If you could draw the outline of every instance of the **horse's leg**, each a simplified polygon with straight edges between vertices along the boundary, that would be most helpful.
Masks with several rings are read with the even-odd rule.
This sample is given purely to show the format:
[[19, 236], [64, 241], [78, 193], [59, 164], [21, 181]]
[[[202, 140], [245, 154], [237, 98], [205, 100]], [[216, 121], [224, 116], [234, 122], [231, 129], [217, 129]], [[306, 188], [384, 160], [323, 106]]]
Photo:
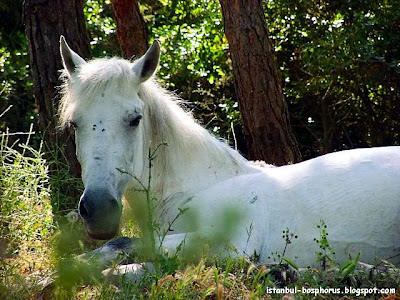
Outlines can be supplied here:
[[[96, 263], [104, 269], [119, 258], [121, 259], [116, 266], [103, 270], [102, 275], [111, 282], [118, 283], [121, 276], [124, 276], [128, 281], [135, 282], [139, 281], [146, 271], [155, 272], [153, 264], [149, 262], [143, 263], [131, 263], [133, 260], [133, 256], [138, 257], [142, 256], [140, 252], [143, 248], [140, 239], [134, 239], [123, 237], [106, 243], [97, 249], [91, 251], [78, 257], [80, 259], [90, 262]], [[156, 240], [156, 249], [167, 255], [172, 257], [178, 255], [190, 260], [199, 259], [203, 253], [202, 252], [207, 246], [211, 246], [213, 254], [220, 247], [224, 247], [223, 241], [213, 241], [207, 238], [209, 236], [207, 231], [199, 231], [197, 232], [183, 233], [167, 235], [161, 240]], [[220, 257], [236, 256], [244, 253], [230, 252], [227, 248], [222, 251], [217, 251]]]
[[[118, 264], [129, 264], [134, 262], [133, 256], [140, 257], [141, 255], [140, 251], [143, 249], [140, 239], [136, 238], [121, 237], [110, 241], [104, 244], [98, 248], [84, 254], [77, 256], [78, 260], [84, 261], [96, 264], [99, 267], [103, 269], [110, 266], [112, 262], [114, 262], [119, 258]], [[186, 240], [196, 240], [196, 246], [200, 246], [199, 241], [199, 237], [197, 234], [195, 239], [191, 238], [197, 233], [184, 233], [182, 234], [167, 235], [162, 241], [157, 241], [156, 248], [172, 256], [176, 254], [180, 245], [184, 245]], [[191, 245], [195, 243], [192, 241]]]
[[[154, 272], [154, 268], [153, 264], [149, 262], [145, 263], [133, 263], [133, 256], [141, 257], [142, 244], [138, 238], [132, 238], [122, 237], [109, 241], [98, 248], [87, 253], [78, 256], [77, 260], [96, 265], [100, 269], [103, 276], [108, 280], [116, 284], [118, 284], [120, 277], [124, 276], [129, 281], [134, 282], [138, 282], [145, 273], [147, 271]], [[192, 240], [193, 233], [183, 234], [166, 235], [163, 241], [158, 241], [155, 247], [164, 253], [172, 256], [178, 254], [177, 251], [180, 245], [183, 245], [187, 239]], [[110, 267], [114, 261], [118, 264]], [[199, 238], [195, 238], [198, 242]]]
[[[178, 255], [187, 259], [191, 260], [200, 258], [204, 249], [209, 245], [212, 247], [223, 247], [225, 246], [221, 240], [221, 243], [207, 239], [207, 232], [201, 231], [195, 232], [166, 235], [163, 240], [156, 241], [156, 249], [165, 254], [172, 257]], [[113, 267], [107, 269], [102, 272], [103, 276], [115, 284], [119, 282], [121, 277], [124, 276], [126, 280], [133, 282], [138, 282], [146, 272], [154, 273], [155, 271], [153, 263], [149, 262], [141, 263], [123, 264]], [[222, 251], [217, 251], [220, 257], [236, 256], [241, 254], [236, 252], [230, 252], [227, 248]], [[132, 251], [133, 250], [137, 256], [141, 256], [139, 243], [136, 243], [136, 246], [131, 246], [127, 247]], [[104, 260], [113, 257], [106, 246], [100, 253], [109, 253], [101, 258]], [[217, 250], [213, 248], [213, 253]], [[93, 255], [98, 255], [98, 252]]]
[[[128, 264], [134, 262], [133, 258], [134, 254], [140, 256], [140, 252], [142, 243], [139, 238], [120, 237], [105, 243], [98, 248], [77, 256], [77, 259], [83, 261], [94, 262], [101, 266], [107, 267], [118, 258], [120, 258], [120, 264]], [[171, 255], [175, 255], [177, 249], [180, 244], [183, 244], [187, 237], [192, 235], [195, 233], [185, 234], [178, 234], [168, 235], [161, 241], [157, 241], [156, 248], [169, 253]]]
[[[84, 254], [77, 256], [76, 259], [81, 262], [93, 264], [100, 269], [97, 271], [103, 270], [107, 267], [114, 261], [119, 258], [121, 258], [120, 263], [128, 264], [132, 262], [132, 255], [136, 250], [139, 244], [139, 239], [121, 237], [106, 243], [96, 249]], [[53, 297], [48, 295], [53, 295], [55, 287], [55, 280], [59, 275], [57, 272], [50, 277], [47, 277], [38, 282], [37, 286], [41, 287], [38, 296], [40, 299], [44, 297]], [[136, 273], [134, 271], [133, 263], [132, 266], [128, 265], [124, 266], [117, 266], [117, 269], [121, 268], [118, 274], [127, 274], [129, 280], [135, 281], [134, 278], [139, 278], [145, 271], [141, 265], [137, 264]], [[106, 278], [110, 278], [110, 276], [115, 275], [113, 279], [115, 280], [116, 275], [115, 270], [108, 269], [102, 272], [102, 274]], [[114, 271], [110, 273], [110, 270]], [[79, 276], [77, 273], [77, 279]]]
[[[196, 232], [190, 233], [174, 234], [165, 236], [163, 240], [156, 241], [156, 249], [169, 256], [182, 255], [184, 256], [193, 255], [193, 249], [200, 250], [206, 245], [206, 240], [202, 238], [200, 234]], [[118, 257], [118, 252], [128, 253], [133, 251], [137, 256], [141, 256], [140, 249], [141, 251], [139, 239], [120, 238], [107, 243], [99, 248], [81, 256], [85, 259], [94, 259], [104, 265], [102, 266], [110, 265], [110, 262], [114, 260]], [[120, 264], [106, 269], [101, 272], [104, 278], [117, 285], [119, 284], [121, 277], [124, 277], [126, 281], [135, 282], [139, 282], [146, 272], [155, 273], [155, 269], [152, 262], [134, 263], [127, 263], [125, 260], [124, 264]]]
[[138, 248], [139, 240], [140, 239], [134, 238], [121, 237], [110, 241], [104, 244], [98, 248], [87, 253], [78, 256], [76, 259], [96, 263], [99, 267], [104, 268], [109, 266], [114, 260], [120, 259], [120, 263], [129, 263], [133, 262], [133, 255]]

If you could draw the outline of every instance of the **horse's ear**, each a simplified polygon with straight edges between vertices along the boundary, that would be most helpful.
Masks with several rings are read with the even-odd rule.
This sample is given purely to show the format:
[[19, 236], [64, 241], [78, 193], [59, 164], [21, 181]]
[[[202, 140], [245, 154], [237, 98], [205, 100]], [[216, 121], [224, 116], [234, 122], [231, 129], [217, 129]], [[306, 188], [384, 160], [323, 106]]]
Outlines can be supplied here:
[[85, 63], [86, 63], [85, 60], [72, 50], [68, 45], [63, 35], [61, 35], [60, 38], [60, 51], [63, 64], [64, 67], [68, 72], [70, 76], [76, 69], [80, 64]]
[[134, 63], [133, 67], [133, 71], [137, 73], [139, 78], [140, 83], [141, 83], [149, 79], [155, 72], [158, 66], [160, 57], [160, 45], [158, 41], [154, 40], [152, 45], [151, 46], [143, 56]]

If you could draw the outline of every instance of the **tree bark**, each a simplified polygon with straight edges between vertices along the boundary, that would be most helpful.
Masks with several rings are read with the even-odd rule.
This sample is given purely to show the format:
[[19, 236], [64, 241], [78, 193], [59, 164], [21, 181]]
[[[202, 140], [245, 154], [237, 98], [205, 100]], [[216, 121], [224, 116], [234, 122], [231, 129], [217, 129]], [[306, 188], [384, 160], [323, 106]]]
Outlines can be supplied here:
[[135, 56], [140, 56], [144, 54], [148, 48], [146, 29], [144, 21], [139, 9], [138, 2], [137, 0], [112, 0], [112, 6], [117, 27], [117, 33], [118, 39], [123, 56], [129, 59]]
[[279, 76], [262, 6], [262, 0], [220, 0], [223, 16], [225, 34], [228, 40], [230, 53], [232, 61], [235, 88], [241, 114], [243, 129], [249, 153], [250, 159], [261, 160], [277, 165], [283, 165], [300, 161], [300, 154], [295, 137], [290, 127], [288, 108], [281, 89]]
[[64, 155], [69, 165], [71, 173], [76, 176], [80, 175], [80, 167], [75, 154], [75, 145], [72, 132], [68, 130], [61, 132], [57, 130], [57, 120], [56, 116], [58, 105], [60, 99], [57, 87], [61, 84], [59, 77], [62, 65], [59, 48], [59, 40], [61, 34], [65, 36], [70, 46], [83, 57], [89, 57], [90, 53], [89, 40], [85, 25], [85, 20], [83, 12], [83, 0], [70, 0], [66, 1], [58, 0], [25, 0], [24, 5], [24, 20], [29, 46], [31, 65], [34, 83], [34, 94], [39, 111], [39, 124], [41, 129], [44, 133], [44, 137], [48, 147], [52, 151]]

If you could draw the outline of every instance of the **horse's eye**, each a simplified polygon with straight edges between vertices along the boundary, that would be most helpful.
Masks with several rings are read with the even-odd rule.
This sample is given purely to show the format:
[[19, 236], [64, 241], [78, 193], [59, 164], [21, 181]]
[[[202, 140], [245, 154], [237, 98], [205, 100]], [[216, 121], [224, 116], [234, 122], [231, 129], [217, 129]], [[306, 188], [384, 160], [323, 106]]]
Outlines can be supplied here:
[[138, 115], [138, 116], [130, 121], [129, 126], [134, 127], [138, 126], [142, 118], [142, 115]]
[[73, 128], [73, 129], [77, 129], [77, 126], [75, 122], [71, 121], [69, 121], [69, 126]]

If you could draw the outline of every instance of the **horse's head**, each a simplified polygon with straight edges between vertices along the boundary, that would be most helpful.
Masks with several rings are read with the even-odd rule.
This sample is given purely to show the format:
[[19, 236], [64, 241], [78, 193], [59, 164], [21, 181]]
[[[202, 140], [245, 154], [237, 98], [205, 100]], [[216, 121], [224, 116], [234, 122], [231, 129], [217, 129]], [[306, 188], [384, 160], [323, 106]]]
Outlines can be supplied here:
[[87, 63], [80, 56], [70, 49], [62, 36], [59, 44], [66, 77], [63, 100], [61, 104], [61, 114], [62, 122], [67, 123], [74, 127], [77, 151], [77, 156], [82, 168], [82, 178], [85, 188], [79, 203], [79, 212], [85, 221], [86, 228], [91, 237], [97, 239], [108, 239], [113, 237], [118, 230], [122, 207], [121, 198], [128, 182], [135, 176], [141, 178], [144, 166], [143, 157], [146, 157], [146, 145], [144, 139], [144, 123], [146, 122], [144, 114], [144, 104], [139, 95], [139, 86], [153, 75], [159, 63], [160, 47], [156, 40], [145, 55], [133, 63], [125, 60], [110, 59], [96, 60]]

